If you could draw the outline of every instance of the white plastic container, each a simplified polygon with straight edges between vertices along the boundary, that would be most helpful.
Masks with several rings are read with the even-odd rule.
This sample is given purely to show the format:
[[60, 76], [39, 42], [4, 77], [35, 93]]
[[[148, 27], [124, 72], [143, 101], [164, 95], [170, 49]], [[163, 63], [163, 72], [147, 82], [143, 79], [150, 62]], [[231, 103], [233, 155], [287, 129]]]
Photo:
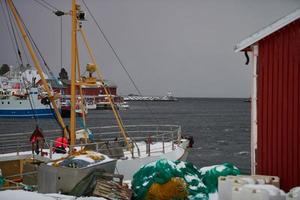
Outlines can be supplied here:
[[300, 200], [300, 187], [294, 187], [296, 188], [292, 188], [289, 192], [286, 197], [286, 200]]
[[238, 186], [234, 187], [232, 191], [232, 200], [284, 200], [286, 199], [285, 194], [283, 191], [276, 187], [272, 185], [262, 185], [256, 184], [258, 185], [250, 184], [246, 184], [248, 185]]
[[227, 177], [220, 176], [218, 180], [218, 186], [219, 200], [231, 200], [232, 198], [232, 191], [234, 187], [240, 187], [246, 184], [255, 184], [255, 180], [251, 177], [249, 176], [245, 177], [233, 176], [225, 176]]
[[[255, 184], [268, 184], [273, 185], [279, 188], [280, 188], [280, 181], [279, 177], [275, 176], [258, 175], [251, 175], [251, 177], [255, 182]], [[244, 177], [246, 178], [250, 176], [248, 176], [242, 175], [238, 175], [238, 177]]]

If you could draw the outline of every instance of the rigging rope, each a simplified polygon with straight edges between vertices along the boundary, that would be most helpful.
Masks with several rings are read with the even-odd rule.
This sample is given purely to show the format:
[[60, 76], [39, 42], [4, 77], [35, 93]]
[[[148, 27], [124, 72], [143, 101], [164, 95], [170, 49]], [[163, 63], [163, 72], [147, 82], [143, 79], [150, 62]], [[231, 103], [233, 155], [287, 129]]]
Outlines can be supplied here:
[[[61, 57], [60, 59], [61, 67], [62, 70], [62, 17], [64, 13], [49, 3], [45, 1], [41, 0], [43, 2], [41, 2], [37, 0], [33, 0], [37, 3], [48, 10], [49, 10], [54, 13], [56, 13], [54, 14], [60, 17], [61, 35], [60, 33], [61, 39], [61, 45], [60, 49]], [[61, 82], [58, 80], [56, 76], [54, 76], [54, 75], [46, 62], [39, 49], [33, 39], [31, 35], [24, 22], [22, 20], [22, 22], [31, 41], [36, 49], [44, 64], [51, 76], [59, 86], [62, 86]], [[55, 120], [60, 124], [58, 119], [54, 112], [53, 114]], [[51, 110], [53, 109], [50, 103], [49, 105]], [[63, 96], [64, 96], [64, 93], [62, 89], [61, 91]]]
[[[17, 35], [20, 42], [23, 53], [24, 56], [25, 54], [25, 58], [28, 65], [29, 63], [29, 59], [27, 53], [26, 53], [24, 45], [21, 39], [20, 32], [17, 32]], [[14, 25], [15, 27], [15, 24]]]
[[[104, 39], [109, 46], [116, 58], [120, 65], [123, 69], [133, 85], [136, 90], [140, 96], [143, 96], [139, 88], [138, 87], [130, 74], [121, 60], [118, 54], [108, 39], [102, 28], [100, 26], [96, 19], [89, 8], [85, 1], [86, 0], [82, 0], [82, 1], [88, 12], [92, 18], [98, 29], [102, 35]], [[152, 110], [149, 106], [147, 102], [146, 101], [144, 102], [146, 107], [153, 117], [155, 119], [156, 123], [160, 124], [160, 122], [156, 117], [156, 116]]]
[[46, 1], [45, 0], [41, 0], [42, 2], [50, 7], [56, 11], [59, 11], [59, 9], [57, 9], [57, 8]]
[[[42, 60], [44, 64], [44, 65], [52, 78], [60, 85], [60, 83], [53, 73], [52, 71], [45, 60], [45, 59], [40, 50], [37, 46], [36, 43], [30, 33], [26, 25], [22, 19], [21, 17], [20, 18], [23, 25], [24, 25], [26, 33], [28, 34], [29, 38], [32, 43], [38, 54]], [[47, 5], [48, 5], [48, 7], [44, 5], [39, 1], [37, 0], [33, 0], [37, 3], [47, 9], [54, 13], [56, 13], [58, 11], [62, 12], [60, 10], [48, 3], [42, 0], [41, 1]], [[20, 17], [20, 15], [17, 10], [17, 12]], [[62, 25], [62, 20], [61, 22], [61, 27]], [[61, 64], [62, 62], [62, 57], [61, 59]], [[51, 9], [52, 7], [54, 9]], [[50, 6], [51, 8], [49, 8]], [[62, 47], [61, 48], [62, 50]]]
[[5, 3], [8, 15], [9, 22], [11, 26], [11, 29], [13, 34], [13, 38], [14, 38], [17, 49], [17, 52], [22, 65], [23, 65], [23, 61], [21, 53], [18, 42], [16, 37], [14, 28], [11, 17], [12, 17], [10, 12], [9, 11], [6, 0]]
[[49, 11], [53, 12], [56, 10], [54, 10], [46, 4], [46, 5], [37, 0], [33, 0], [40, 5], [48, 10], [51, 10]]
[[63, 38], [62, 39], [63, 35], [63, 24], [62, 17], [60, 17], [60, 65], [62, 70], [63, 66], [63, 63], [62, 65], [63, 61], [63, 56], [62, 53], [63, 55], [62, 50], [63, 52], [62, 48], [63, 50], [62, 44], [63, 40], [62, 42]]
[[102, 35], [109, 46], [113, 52], [119, 63], [123, 69], [124, 70], [131, 81], [135, 88], [141, 96], [141, 93], [139, 89], [135, 83], [133, 79], [127, 70], [125, 66], [121, 60], [115, 49], [114, 49], [112, 45], [108, 39], [106, 35], [100, 26], [95, 18], [91, 12], [91, 11], [87, 5], [85, 1], [86, 0], [82, 0], [82, 1], [92, 18], [94, 22], [97, 26]]
[[[15, 31], [17, 32], [17, 35], [21, 45], [21, 48], [22, 50], [24, 56], [25, 54], [25, 58], [27, 62], [28, 65], [29, 63], [29, 61], [27, 53], [26, 53], [24, 45], [21, 39], [21, 35], [20, 37], [21, 33], [19, 31]], [[18, 30], [17, 29], [15, 22], [13, 21], [14, 22], [12, 26], [16, 29], [14, 30]], [[11, 17], [12, 19], [12, 16], [10, 12]]]
[[6, 25], [8, 30], [9, 35], [13, 49], [14, 52], [16, 57], [16, 61], [19, 66], [21, 63], [20, 64], [19, 59], [17, 51], [14, 47], [14, 43], [12, 33], [8, 23], [8, 19], [6, 13], [5, 14], [5, 9], [2, 3], [2, 1], [0, 1], [1, 7], [3, 11], [2, 14]]
[[31, 93], [26, 86], [25, 80], [22, 78], [23, 83], [27, 94], [28, 94], [28, 98], [30, 105], [31, 109], [33, 112], [33, 114], [36, 125], [39, 125], [39, 120], [36, 114], [36, 112], [34, 108], [33, 101], [34, 101], [31, 97]]
[[[33, 46], [38, 53], [38, 54], [44, 63], [45, 66], [50, 74], [59, 85], [59, 82], [57, 78], [56, 78], [47, 64], [44, 58], [32, 37], [26, 25], [22, 19], [22, 16], [21, 18], [20, 14], [16, 8], [15, 7], [16, 12], [20, 19], [22, 24], [23, 24], [25, 30], [31, 43], [33, 44]], [[55, 116], [56, 121], [58, 121], [57, 117]], [[66, 127], [60, 127], [63, 129]], [[51, 107], [51, 103], [50, 106], [51, 110], [52, 109]], [[61, 125], [60, 122], [59, 125]]]
[[56, 80], [54, 75], [47, 63], [45, 59], [37, 45], [32, 36], [26, 25], [22, 19], [19, 13], [16, 8], [16, 11], [20, 18], [21, 22], [23, 25], [25, 30], [28, 35], [29, 40], [30, 40], [34, 47], [36, 51], [42, 60], [44, 65], [46, 68], [51, 77], [55, 79]]

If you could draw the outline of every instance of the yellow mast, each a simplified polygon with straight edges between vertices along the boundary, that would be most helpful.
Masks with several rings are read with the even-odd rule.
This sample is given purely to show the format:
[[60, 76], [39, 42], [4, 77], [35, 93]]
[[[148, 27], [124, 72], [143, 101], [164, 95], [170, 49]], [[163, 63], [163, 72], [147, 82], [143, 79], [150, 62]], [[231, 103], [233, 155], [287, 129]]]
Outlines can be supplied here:
[[33, 62], [35, 67], [36, 68], [38, 73], [41, 78], [43, 85], [51, 102], [53, 107], [59, 123], [64, 130], [64, 136], [66, 137], [68, 136], [68, 132], [65, 125], [63, 120], [59, 112], [57, 105], [55, 101], [55, 97], [52, 94], [50, 90], [47, 82], [45, 78], [40, 64], [34, 51], [30, 41], [27, 35], [23, 25], [20, 19], [20, 17], [12, 1], [13, 0], [7, 0], [9, 6], [14, 16], [18, 27], [21, 33], [26, 45], [28, 49]]
[[84, 42], [89, 54], [90, 58], [95, 66], [96, 64], [96, 69], [97, 75], [100, 80], [101, 81], [106, 95], [107, 95], [108, 99], [113, 111], [115, 117], [118, 124], [118, 126], [128, 148], [130, 147], [128, 140], [128, 136], [125, 130], [120, 116], [116, 108], [110, 93], [106, 86], [104, 84], [104, 79], [102, 74], [96, 62], [96, 60], [92, 50], [89, 45], [85, 32], [82, 28], [81, 26], [79, 29], [79, 30], [82, 36]]
[[71, 9], [72, 23], [71, 42], [71, 101], [70, 120], [70, 144], [73, 145], [75, 144], [75, 140], [76, 140], [75, 136], [76, 126], [76, 115], [75, 111], [76, 101], [76, 49], [77, 45], [76, 45], [77, 25], [77, 13], [76, 0], [72, 0], [72, 11]]

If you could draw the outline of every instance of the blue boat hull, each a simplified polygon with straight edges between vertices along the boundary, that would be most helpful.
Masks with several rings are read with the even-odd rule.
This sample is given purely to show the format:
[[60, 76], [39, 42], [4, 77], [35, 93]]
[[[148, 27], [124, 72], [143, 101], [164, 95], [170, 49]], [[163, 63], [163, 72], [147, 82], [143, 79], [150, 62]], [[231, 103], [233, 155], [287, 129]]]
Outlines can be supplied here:
[[32, 109], [28, 110], [0, 110], [0, 117], [20, 118], [32, 118], [35, 116], [40, 118], [42, 117], [47, 118], [54, 117], [54, 111], [51, 109], [37, 109], [33, 110]]

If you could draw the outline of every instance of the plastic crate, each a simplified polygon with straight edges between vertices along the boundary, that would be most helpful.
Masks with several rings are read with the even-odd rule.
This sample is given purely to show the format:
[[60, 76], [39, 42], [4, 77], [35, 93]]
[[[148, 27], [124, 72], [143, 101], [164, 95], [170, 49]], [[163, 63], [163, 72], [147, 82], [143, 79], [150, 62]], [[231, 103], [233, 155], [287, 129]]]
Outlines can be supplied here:
[[232, 200], [285, 200], [286, 196], [284, 192], [278, 188], [273, 185], [269, 185], [263, 184], [264, 185], [256, 184], [257, 185], [251, 184], [246, 184], [248, 185], [239, 186], [235, 186], [232, 191]]
[[232, 192], [234, 187], [240, 187], [247, 184], [254, 184], [252, 185], [261, 184], [268, 184], [272, 185], [276, 187], [279, 187], [279, 183], [280, 179], [278, 177], [272, 176], [255, 175], [251, 176], [243, 175], [240, 175], [236, 176], [230, 176], [222, 177], [224, 176], [219, 177], [218, 181], [218, 185], [219, 199], [222, 200], [232, 200]]

